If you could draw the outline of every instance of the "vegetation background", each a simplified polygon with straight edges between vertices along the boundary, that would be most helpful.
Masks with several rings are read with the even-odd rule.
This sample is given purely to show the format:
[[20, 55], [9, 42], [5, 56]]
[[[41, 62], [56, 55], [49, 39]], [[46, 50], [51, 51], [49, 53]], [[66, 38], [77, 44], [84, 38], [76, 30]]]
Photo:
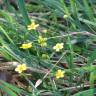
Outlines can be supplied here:
[[[96, 93], [96, 56], [96, 0], [0, 0], [0, 57], [0, 92], [1, 96], [94, 96]], [[15, 70], [19, 64], [26, 64], [27, 68], [23, 73], [19, 74]], [[28, 30], [28, 27], [33, 21], [40, 26], [34, 30]], [[19, 47], [25, 43], [29, 43], [30, 41], [33, 47], [25, 50]], [[63, 74], [62, 78], [56, 79], [56, 73], [58, 73], [58, 70], [61, 70], [59, 77], [61, 73]], [[54, 46], [59, 43], [59, 44], [64, 44], [59, 47]], [[55, 48], [60, 49], [60, 52], [56, 52]], [[44, 47], [43, 45], [48, 45]]]

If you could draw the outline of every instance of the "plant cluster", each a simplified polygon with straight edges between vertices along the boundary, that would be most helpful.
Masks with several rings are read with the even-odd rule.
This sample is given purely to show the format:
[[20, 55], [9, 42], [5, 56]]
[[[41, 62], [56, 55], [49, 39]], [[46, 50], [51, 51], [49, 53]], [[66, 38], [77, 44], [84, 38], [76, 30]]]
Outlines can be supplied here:
[[15, 62], [17, 64], [11, 64], [12, 70], [4, 69], [11, 72], [14, 72], [21, 80], [21, 85], [13, 84], [0, 80], [0, 90], [5, 91], [4, 96], [8, 93], [8, 96], [62, 96], [94, 96], [95, 92], [95, 84], [96, 76], [95, 78], [96, 72], [96, 48], [96, 32], [95, 34], [96, 28], [96, 16], [95, 9], [96, 0], [28, 0], [31, 2], [27, 3], [23, 0], [17, 0], [13, 3], [15, 3], [18, 9], [14, 9], [14, 6], [10, 5], [9, 0], [4, 0], [3, 2], [6, 7], [5, 11], [1, 6], [0, 13], [0, 53], [6, 60], [11, 62]]

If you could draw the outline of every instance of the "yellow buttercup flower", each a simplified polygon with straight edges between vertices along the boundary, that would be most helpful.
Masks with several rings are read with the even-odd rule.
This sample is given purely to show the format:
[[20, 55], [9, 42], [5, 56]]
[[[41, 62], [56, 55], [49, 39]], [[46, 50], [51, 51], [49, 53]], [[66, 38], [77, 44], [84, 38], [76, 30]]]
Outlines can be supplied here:
[[39, 25], [40, 24], [36, 24], [34, 20], [29, 26], [28, 24], [28, 30], [35, 30]]
[[54, 51], [55, 49], [57, 53], [58, 52], [62, 49], [63, 49], [63, 45], [65, 44], [62, 43], [58, 43], [53, 47]]
[[47, 39], [48, 38], [44, 38], [41, 36], [40, 35], [38, 39], [38, 43], [39, 43], [41, 47], [46, 47], [47, 45], [47, 41], [46, 43]]
[[21, 64], [17, 66], [15, 70], [16, 72], [21, 73], [27, 69], [26, 64]]
[[29, 43], [22, 44], [20, 48], [24, 49], [28, 49], [32, 47], [32, 43], [31, 42]]
[[64, 76], [65, 71], [59, 70], [56, 72], [56, 79], [63, 78]]

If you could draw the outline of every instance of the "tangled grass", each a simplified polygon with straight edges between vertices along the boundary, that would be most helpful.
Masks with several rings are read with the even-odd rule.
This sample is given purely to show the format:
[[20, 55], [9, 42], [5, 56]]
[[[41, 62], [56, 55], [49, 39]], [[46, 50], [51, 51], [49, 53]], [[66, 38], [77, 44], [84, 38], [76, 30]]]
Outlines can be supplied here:
[[37, 0], [31, 0], [27, 3], [23, 0], [17, 0], [15, 3], [17, 7], [17, 10], [12, 6], [8, 0], [2, 2], [5, 4], [6, 10], [1, 7], [0, 12], [0, 54], [8, 61], [12, 63], [10, 64], [5, 63], [5, 66], [0, 65], [0, 70], [2, 69], [4, 74], [5, 71], [10, 73], [13, 77], [12, 81], [15, 77], [15, 83], [9, 82], [4, 82], [7, 80], [3, 80], [2, 76], [0, 74], [0, 89], [4, 96], [7, 94], [7, 96], [92, 96], [96, 93], [95, 89], [96, 83], [95, 85], [96, 76], [95, 78], [96, 72], [96, 35], [96, 16], [95, 7], [96, 1], [94, 0]]

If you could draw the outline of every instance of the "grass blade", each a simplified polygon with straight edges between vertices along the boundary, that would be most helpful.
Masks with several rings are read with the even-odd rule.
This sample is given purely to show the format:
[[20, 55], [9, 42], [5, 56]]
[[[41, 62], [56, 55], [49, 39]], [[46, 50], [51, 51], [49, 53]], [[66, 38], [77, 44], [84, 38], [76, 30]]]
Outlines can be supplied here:
[[30, 24], [30, 20], [27, 13], [25, 6], [25, 4], [24, 0], [17, 0], [20, 12], [22, 13], [23, 18], [26, 25], [29, 25]]

